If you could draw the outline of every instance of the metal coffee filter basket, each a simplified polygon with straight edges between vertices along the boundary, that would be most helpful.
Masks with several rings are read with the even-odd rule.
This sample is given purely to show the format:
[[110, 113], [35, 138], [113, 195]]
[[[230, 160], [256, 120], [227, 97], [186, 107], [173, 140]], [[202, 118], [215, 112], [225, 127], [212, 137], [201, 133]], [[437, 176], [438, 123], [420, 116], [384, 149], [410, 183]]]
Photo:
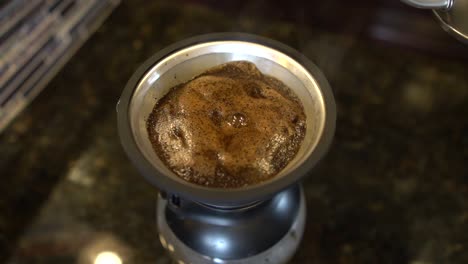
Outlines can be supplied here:
[[[215, 206], [241, 206], [268, 198], [293, 184], [308, 173], [325, 153], [329, 146], [334, 133], [336, 115], [334, 100], [329, 85], [318, 68], [298, 52], [276, 41], [248, 34], [231, 33], [205, 35], [182, 41], [162, 50], [145, 62], [134, 74], [126, 86], [117, 106], [119, 131], [122, 143], [129, 157], [147, 180], [171, 195]], [[210, 188], [190, 183], [180, 178], [164, 165], [153, 149], [147, 133], [146, 121], [156, 102], [164, 96], [173, 86], [187, 81], [210, 68], [228, 62], [242, 60], [254, 63], [262, 73], [275, 77], [291, 88], [301, 101], [305, 111], [307, 128], [305, 138], [295, 158], [275, 177], [263, 183], [235, 189]]]

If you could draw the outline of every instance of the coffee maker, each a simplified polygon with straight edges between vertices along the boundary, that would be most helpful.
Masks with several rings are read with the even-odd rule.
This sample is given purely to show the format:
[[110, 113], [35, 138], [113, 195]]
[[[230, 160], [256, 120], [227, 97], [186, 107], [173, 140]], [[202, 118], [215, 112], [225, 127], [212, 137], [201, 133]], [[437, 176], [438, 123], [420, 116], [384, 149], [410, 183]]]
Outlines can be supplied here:
[[[177, 264], [200, 263], [285, 263], [291, 258], [298, 247], [304, 231], [306, 216], [306, 203], [300, 180], [312, 172], [313, 168], [330, 147], [335, 128], [336, 111], [333, 95], [326, 79], [316, 66], [296, 50], [276, 41], [253, 35], [238, 33], [220, 33], [199, 36], [178, 42], [162, 50], [144, 62], [129, 80], [117, 105], [118, 129], [123, 147], [131, 160], [145, 179], [159, 189], [156, 214], [160, 242]], [[249, 61], [255, 64], [262, 73], [275, 77], [290, 87], [300, 100], [306, 114], [306, 134], [298, 153], [281, 172], [270, 180], [254, 185], [232, 189], [210, 188], [190, 183], [181, 179], [165, 166], [154, 151], [146, 130], [146, 121], [156, 102], [177, 84], [183, 83], [210, 68], [227, 62], [240, 60]]]

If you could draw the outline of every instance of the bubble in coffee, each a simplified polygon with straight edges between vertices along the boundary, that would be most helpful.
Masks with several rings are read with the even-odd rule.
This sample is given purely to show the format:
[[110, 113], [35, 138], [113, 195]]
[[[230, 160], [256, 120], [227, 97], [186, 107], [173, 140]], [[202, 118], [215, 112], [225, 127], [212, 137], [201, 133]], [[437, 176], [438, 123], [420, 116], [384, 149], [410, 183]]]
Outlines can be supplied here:
[[147, 131], [154, 150], [163, 162], [177, 175], [188, 182], [209, 187], [222, 188], [237, 188], [256, 184], [273, 178], [292, 160], [297, 153], [306, 131], [305, 112], [300, 102], [290, 88], [276, 78], [262, 74], [252, 62], [236, 61], [213, 67], [189, 81], [171, 88], [169, 92], [156, 103], [147, 121]]

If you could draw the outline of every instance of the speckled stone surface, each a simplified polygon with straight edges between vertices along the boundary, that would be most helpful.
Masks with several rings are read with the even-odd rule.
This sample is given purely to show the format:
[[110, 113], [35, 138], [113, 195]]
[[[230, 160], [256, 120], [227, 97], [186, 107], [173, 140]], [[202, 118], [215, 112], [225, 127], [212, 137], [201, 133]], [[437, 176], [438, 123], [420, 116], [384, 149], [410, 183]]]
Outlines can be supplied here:
[[115, 104], [127, 80], [140, 63], [166, 45], [196, 34], [218, 31], [241, 31], [259, 34], [284, 42], [301, 51], [321, 68], [329, 80], [336, 96], [338, 116], [335, 140], [328, 154], [319, 167], [304, 180], [308, 214], [306, 232], [301, 246], [291, 263], [408, 263], [413, 264], [468, 263], [468, 62], [440, 58], [414, 51], [374, 43], [356, 34], [343, 34], [323, 31], [313, 26], [297, 25], [275, 20], [274, 16], [261, 18], [253, 16], [251, 11], [238, 15], [227, 15], [218, 10], [175, 2], [162, 4], [158, 1], [125, 1], [38, 97], [0, 136], [0, 263], [91, 263], [99, 252], [116, 251], [126, 263], [171, 263], [158, 241], [155, 225], [155, 207], [157, 191], [140, 177], [121, 148], [116, 129]]

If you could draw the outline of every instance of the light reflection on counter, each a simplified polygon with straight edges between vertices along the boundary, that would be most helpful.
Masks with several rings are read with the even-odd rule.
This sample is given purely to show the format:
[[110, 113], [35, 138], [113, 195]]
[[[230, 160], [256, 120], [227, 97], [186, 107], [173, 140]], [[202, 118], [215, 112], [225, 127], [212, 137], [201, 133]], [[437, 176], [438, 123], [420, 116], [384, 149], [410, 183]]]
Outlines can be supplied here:
[[98, 254], [94, 260], [94, 264], [123, 264], [123, 263], [120, 257], [117, 253], [110, 251], [104, 251], [99, 253]]
[[109, 234], [102, 234], [89, 242], [86, 247], [81, 250], [80, 256], [78, 264], [127, 264], [130, 258], [131, 252], [130, 248], [122, 241], [115, 237]]

